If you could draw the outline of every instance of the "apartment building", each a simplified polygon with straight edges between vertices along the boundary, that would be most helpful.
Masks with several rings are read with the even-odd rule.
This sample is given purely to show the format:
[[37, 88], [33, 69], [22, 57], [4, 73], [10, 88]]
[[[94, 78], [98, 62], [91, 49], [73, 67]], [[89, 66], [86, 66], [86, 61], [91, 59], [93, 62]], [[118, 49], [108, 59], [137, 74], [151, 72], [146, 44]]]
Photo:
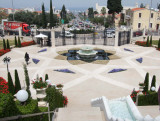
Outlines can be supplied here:
[[126, 18], [127, 26], [129, 26], [133, 28], [133, 30], [141, 30], [145, 28], [151, 30], [159, 30], [160, 28], [160, 11], [158, 10], [151, 9], [145, 8], [134, 8], [132, 9], [128, 9], [126, 12]]

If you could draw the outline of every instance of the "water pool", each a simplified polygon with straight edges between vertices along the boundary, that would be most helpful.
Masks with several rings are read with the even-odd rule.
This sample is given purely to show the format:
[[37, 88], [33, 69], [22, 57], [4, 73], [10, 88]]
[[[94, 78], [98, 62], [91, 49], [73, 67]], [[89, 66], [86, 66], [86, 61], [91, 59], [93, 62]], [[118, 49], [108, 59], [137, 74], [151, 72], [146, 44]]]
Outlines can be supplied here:
[[134, 119], [133, 115], [128, 107], [127, 103], [125, 102], [127, 101], [109, 101], [109, 105], [111, 112], [113, 115], [113, 116], [117, 118], [128, 119], [132, 121], [135, 121], [135, 117]]

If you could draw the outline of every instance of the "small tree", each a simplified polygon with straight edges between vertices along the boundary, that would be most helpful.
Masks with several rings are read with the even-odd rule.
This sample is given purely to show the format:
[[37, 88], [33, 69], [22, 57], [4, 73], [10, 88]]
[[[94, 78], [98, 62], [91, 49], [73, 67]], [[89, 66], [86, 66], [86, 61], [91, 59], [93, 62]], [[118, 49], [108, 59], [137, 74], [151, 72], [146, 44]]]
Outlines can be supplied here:
[[21, 91], [21, 86], [18, 74], [17, 70], [15, 70], [15, 93], [17, 93], [20, 89]]
[[145, 8], [144, 4], [142, 3], [141, 2], [140, 8]]
[[143, 89], [143, 92], [148, 92], [149, 80], [149, 73], [147, 71], [147, 74], [146, 74], [144, 82], [145, 86]]
[[26, 91], [28, 92], [30, 98], [31, 95], [30, 90], [30, 81], [28, 72], [27, 67], [24, 63], [23, 66], [24, 70], [25, 80], [27, 87]]
[[10, 72], [8, 72], [8, 87], [9, 91], [13, 96], [15, 93], [14, 94], [15, 90], [12, 79]]
[[3, 49], [6, 50], [6, 46], [5, 39], [3, 39]]
[[149, 35], [147, 38], [146, 46], [149, 47]]
[[15, 35], [15, 45], [17, 48], [17, 39]]
[[49, 79], [48, 76], [48, 74], [46, 74], [45, 77], [45, 81]]
[[150, 38], [150, 46], [152, 46], [152, 35]]
[[19, 36], [18, 39], [18, 47], [21, 47], [21, 41]]
[[7, 49], [10, 49], [10, 46], [8, 38], [7, 41]]
[[160, 48], [160, 39], [159, 37], [158, 48], [159, 50]]
[[42, 5], [42, 27], [45, 28], [46, 28], [47, 24], [45, 11], [44, 2]]
[[152, 79], [151, 86], [150, 91], [152, 87], [156, 87], [156, 76], [154, 75]]

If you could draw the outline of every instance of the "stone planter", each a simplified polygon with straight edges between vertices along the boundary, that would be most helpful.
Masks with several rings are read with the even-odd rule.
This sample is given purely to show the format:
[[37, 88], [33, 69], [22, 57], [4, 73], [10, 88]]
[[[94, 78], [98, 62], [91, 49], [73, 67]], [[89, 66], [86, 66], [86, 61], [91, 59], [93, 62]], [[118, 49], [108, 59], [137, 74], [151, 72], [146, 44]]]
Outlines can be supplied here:
[[46, 96], [46, 91], [45, 93], [46, 88], [41, 88], [43, 89], [36, 89], [36, 95], [38, 100], [39, 98], [38, 105], [38, 106], [42, 107], [46, 107], [47, 106], [47, 102], [43, 101]]

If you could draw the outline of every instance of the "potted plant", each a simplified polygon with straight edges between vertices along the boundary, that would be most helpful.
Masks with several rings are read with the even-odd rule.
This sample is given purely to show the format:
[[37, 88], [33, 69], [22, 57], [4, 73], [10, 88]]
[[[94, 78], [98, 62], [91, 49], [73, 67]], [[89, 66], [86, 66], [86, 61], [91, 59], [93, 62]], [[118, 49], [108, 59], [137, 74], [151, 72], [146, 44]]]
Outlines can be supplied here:
[[43, 89], [47, 87], [47, 82], [42, 80], [42, 76], [39, 80], [33, 81], [32, 85], [33, 83], [33, 88], [38, 89]]
[[63, 85], [61, 84], [57, 84], [56, 87], [61, 89], [62, 87], [63, 89]]

